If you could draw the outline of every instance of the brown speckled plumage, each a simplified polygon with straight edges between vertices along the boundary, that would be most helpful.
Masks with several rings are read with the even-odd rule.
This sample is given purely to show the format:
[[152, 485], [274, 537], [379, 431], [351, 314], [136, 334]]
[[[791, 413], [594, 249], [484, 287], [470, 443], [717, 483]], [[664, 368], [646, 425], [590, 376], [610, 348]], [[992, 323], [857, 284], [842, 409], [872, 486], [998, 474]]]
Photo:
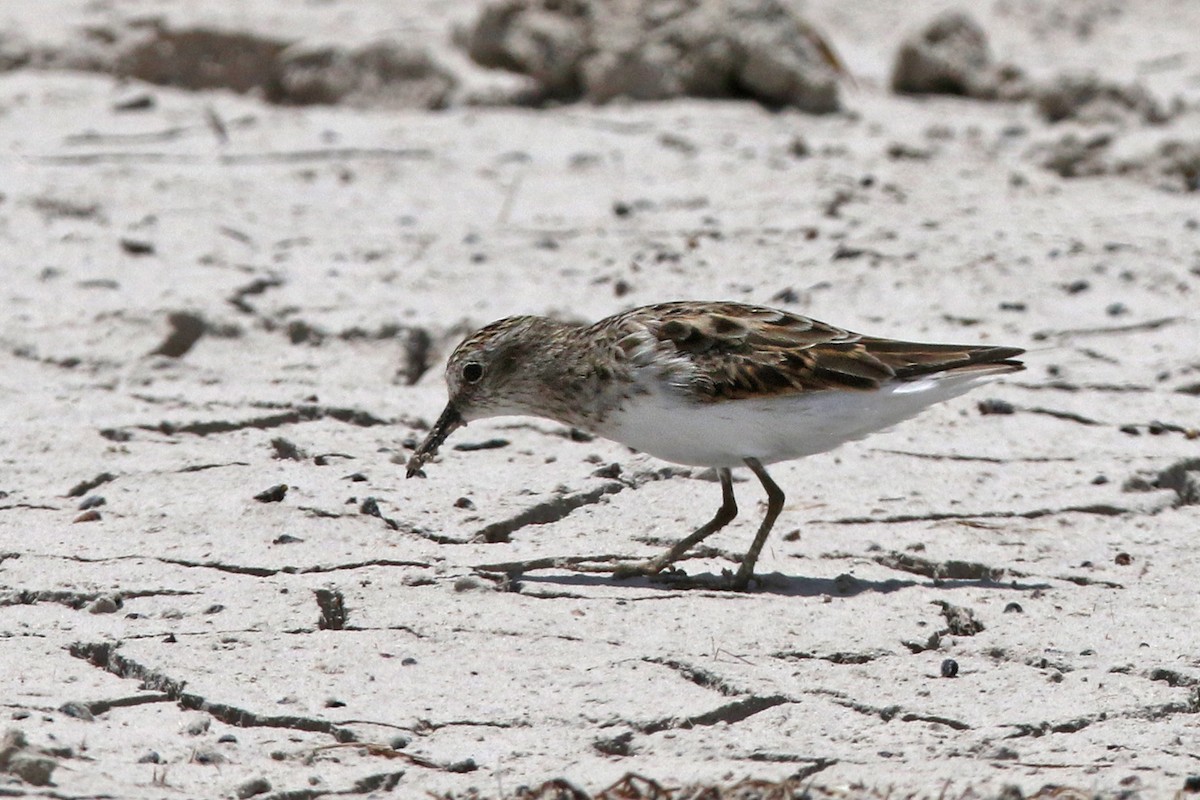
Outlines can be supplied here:
[[620, 574], [656, 574], [736, 515], [729, 469], [748, 465], [768, 491], [768, 512], [731, 585], [745, 588], [758, 553], [782, 506], [783, 494], [766, 473], [765, 464], [827, 450], [910, 417], [929, 405], [967, 390], [980, 378], [1022, 369], [1020, 348], [983, 345], [925, 344], [866, 336], [782, 310], [728, 302], [674, 302], [636, 308], [584, 326], [535, 316], [510, 317], [487, 325], [460, 344], [449, 358], [446, 374], [450, 402], [408, 463], [408, 476], [417, 475], [453, 430], [475, 418], [514, 414], [542, 416], [591, 431], [676, 462], [716, 467], [725, 497], [717, 517], [658, 558], [617, 569]]

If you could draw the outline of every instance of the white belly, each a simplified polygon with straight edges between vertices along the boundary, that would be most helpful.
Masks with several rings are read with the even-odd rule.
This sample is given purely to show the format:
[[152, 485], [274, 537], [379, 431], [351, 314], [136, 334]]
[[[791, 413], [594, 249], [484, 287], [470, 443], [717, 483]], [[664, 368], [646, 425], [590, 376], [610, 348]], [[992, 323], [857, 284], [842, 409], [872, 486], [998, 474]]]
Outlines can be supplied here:
[[910, 382], [894, 382], [874, 391], [823, 391], [786, 397], [695, 403], [676, 393], [665, 391], [631, 398], [625, 409], [613, 412], [593, 432], [667, 461], [694, 466], [739, 467], [751, 456], [766, 464], [823, 452], [897, 424], [936, 403], [964, 393], [988, 378], [978, 373], [947, 373]]

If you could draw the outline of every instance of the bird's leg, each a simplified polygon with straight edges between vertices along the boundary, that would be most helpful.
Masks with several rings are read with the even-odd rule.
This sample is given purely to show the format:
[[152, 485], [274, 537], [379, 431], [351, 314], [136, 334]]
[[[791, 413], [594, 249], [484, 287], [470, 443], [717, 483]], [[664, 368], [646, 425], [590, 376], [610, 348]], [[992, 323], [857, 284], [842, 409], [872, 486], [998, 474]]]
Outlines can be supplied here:
[[731, 471], [727, 468], [718, 468], [717, 473], [722, 486], [723, 502], [715, 515], [710, 521], [657, 557], [638, 563], [618, 565], [613, 574], [617, 578], [625, 578], [641, 575], [654, 575], [681, 558], [687, 551], [706, 538], [720, 530], [736, 517], [738, 511], [733, 489]]
[[753, 574], [754, 566], [772, 528], [783, 507], [785, 495], [770, 477], [759, 460], [754, 458], [746, 458], [745, 463], [761, 482], [767, 494], [768, 501], [767, 510], [756, 536], [744, 557], [738, 570], [732, 581], [731, 588], [740, 591], [746, 588]]

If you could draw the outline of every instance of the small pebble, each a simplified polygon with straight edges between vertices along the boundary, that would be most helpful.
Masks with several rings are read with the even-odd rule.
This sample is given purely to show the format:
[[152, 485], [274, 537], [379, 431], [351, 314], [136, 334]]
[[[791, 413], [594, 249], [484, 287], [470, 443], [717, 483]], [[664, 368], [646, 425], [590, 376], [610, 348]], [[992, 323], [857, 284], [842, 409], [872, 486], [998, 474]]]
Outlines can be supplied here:
[[204, 715], [191, 720], [184, 728], [184, 732], [189, 735], [196, 736], [200, 735], [208, 731], [211, 725], [211, 717]]
[[271, 785], [267, 779], [263, 777], [258, 777], [245, 781], [236, 788], [236, 796], [241, 800], [265, 793], [271, 790]]
[[145, 240], [123, 237], [118, 241], [123, 251], [131, 255], [150, 255], [155, 253], [155, 246], [152, 242]]
[[613, 462], [592, 472], [592, 476], [597, 478], [616, 479], [621, 475], [622, 469], [621, 465], [617, 462]]
[[87, 611], [92, 614], [104, 614], [115, 613], [121, 606], [120, 600], [108, 595], [102, 595], [91, 602], [87, 607]]
[[155, 104], [155, 100], [154, 96], [146, 93], [139, 93], [114, 101], [111, 109], [115, 112], [123, 112], [148, 110], [154, 108]]
[[1015, 413], [1015, 407], [1010, 402], [997, 399], [989, 399], [978, 402], [977, 407], [981, 415], [1010, 415]]
[[1123, 566], [1129, 566], [1133, 561], [1133, 557], [1128, 553], [1122, 552], [1117, 554], [1114, 560], [1116, 565]]
[[147, 763], [154, 764], [158, 764], [162, 763], [162, 758], [158, 752], [154, 751], [149, 751], [138, 759], [136, 763], [143, 764]]
[[208, 748], [202, 748], [194, 751], [190, 760], [194, 763], [208, 765], [218, 765], [227, 761], [225, 757], [215, 750]]
[[47, 786], [52, 784], [52, 774], [59, 764], [53, 759], [31, 753], [19, 752], [8, 757], [5, 771], [16, 776], [26, 783], [35, 786]]
[[453, 589], [457, 592], [469, 591], [484, 588], [483, 582], [476, 578], [471, 576], [463, 576], [455, 580]]
[[1004, 613], [1023, 613], [1023, 607], [1019, 603], [1015, 602], [1011, 602], [1006, 605], [1004, 609]]
[[220, 744], [236, 744], [238, 741], [236, 736], [232, 734], [228, 733], [220, 736], [217, 741]]
[[83, 703], [72, 701], [64, 704], [57, 709], [67, 716], [92, 722], [95, 718], [89, 707]]
[[285, 497], [289, 487], [285, 484], [278, 484], [267, 489], [255, 495], [254, 499], [262, 503], [278, 502], [282, 501]]
[[959, 669], [958, 663], [953, 659], [945, 659], [941, 664], [940, 671], [943, 678], [953, 678], [957, 676]]

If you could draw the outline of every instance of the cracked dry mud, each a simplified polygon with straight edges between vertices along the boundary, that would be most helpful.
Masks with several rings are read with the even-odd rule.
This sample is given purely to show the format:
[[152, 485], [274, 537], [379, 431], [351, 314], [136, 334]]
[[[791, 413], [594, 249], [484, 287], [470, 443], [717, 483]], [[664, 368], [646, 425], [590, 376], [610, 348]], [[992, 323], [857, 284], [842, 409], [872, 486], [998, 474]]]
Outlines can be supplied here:
[[[119, 17], [154, 10], [176, 29], [205, 27], [292, 42], [323, 36], [354, 54], [373, 30], [424, 32], [439, 63], [461, 70], [449, 31], [478, 12], [472, 1], [400, 10], [390, 3], [287, 5], [257, 0], [238, 14], [175, 3], [63, 4], [60, 20], [14, 0], [1, 11], [32, 53], [75, 53], [79, 73], [13, 61], [0, 76], [0, 299], [0, 721], [0, 794], [73, 798], [191, 796], [288, 797], [505, 793], [561, 778], [594, 792], [635, 771], [664, 785], [798, 777], [817, 794], [855, 785], [909, 794], [994, 796], [1006, 785], [1167, 796], [1200, 771], [1200, 634], [1197, 629], [1200, 428], [1200, 206], [1177, 180], [1146, 180], [1150, 167], [1071, 177], [1043, 166], [1044, 150], [1072, 131], [1142, 153], [1198, 130], [1196, 9], [1115, 3], [996, 5], [979, 25], [1032, 82], [1053, 80], [1067, 62], [1123, 86], [1134, 73], [1170, 115], [1051, 123], [1031, 101], [894, 96], [887, 73], [901, 40], [934, 16], [920, 4], [808, 4], [806, 12], [856, 75], [837, 115], [815, 116], [730, 100], [521, 108], [454, 104], [440, 112], [367, 103], [290, 107], [250, 94], [120, 83], [87, 55]], [[480, 422], [457, 434], [419, 480], [403, 480], [403, 462], [445, 400], [439, 364], [470, 327], [513, 312], [593, 319], [632, 305], [685, 296], [776, 304], [881, 335], [1026, 344], [1029, 370], [872, 439], [773, 470], [789, 500], [748, 594], [612, 579], [601, 568], [652, 554], [708, 517], [720, 499], [711, 474], [670, 466], [539, 419]], [[682, 569], [692, 576], [720, 576], [753, 535], [758, 488], [737, 476], [742, 515]]]

